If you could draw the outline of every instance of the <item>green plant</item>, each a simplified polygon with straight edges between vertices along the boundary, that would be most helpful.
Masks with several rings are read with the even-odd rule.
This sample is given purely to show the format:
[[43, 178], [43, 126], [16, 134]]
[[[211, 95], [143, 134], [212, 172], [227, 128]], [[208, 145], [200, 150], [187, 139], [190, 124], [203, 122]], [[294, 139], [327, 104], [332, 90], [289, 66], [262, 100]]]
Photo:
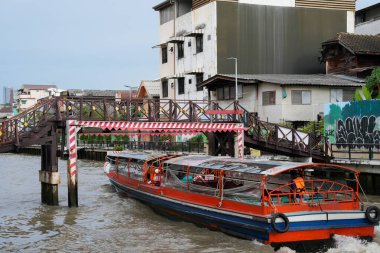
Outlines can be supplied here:
[[189, 139], [187, 142], [196, 143], [203, 142], [204, 140], [203, 134], [199, 134]]
[[377, 68], [372, 71], [371, 75], [366, 78], [366, 83], [365, 87], [367, 88], [371, 95], [373, 99], [380, 99], [380, 68]]
[[115, 145], [114, 148], [115, 151], [123, 151], [123, 146], [121, 145]]
[[318, 135], [323, 135], [324, 131], [324, 120], [322, 119], [319, 121], [311, 121], [307, 123], [304, 127], [298, 129], [301, 130], [299, 131], [310, 133], [314, 133]]
[[371, 90], [370, 92], [366, 86], [363, 86], [361, 90], [356, 90], [353, 100], [356, 101], [370, 100], [372, 99]]

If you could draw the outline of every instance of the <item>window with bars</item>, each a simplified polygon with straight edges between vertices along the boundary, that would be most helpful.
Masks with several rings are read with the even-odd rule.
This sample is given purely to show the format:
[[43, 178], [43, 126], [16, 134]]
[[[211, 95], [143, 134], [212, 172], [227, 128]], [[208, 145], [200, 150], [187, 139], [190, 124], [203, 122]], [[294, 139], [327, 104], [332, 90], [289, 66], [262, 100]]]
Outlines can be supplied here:
[[167, 80], [163, 80], [162, 83], [162, 92], [163, 98], [169, 97], [168, 96], [168, 82]]
[[196, 53], [200, 53], [203, 52], [203, 33], [202, 35], [196, 36]]
[[276, 99], [276, 92], [274, 91], [266, 91], [262, 92], [263, 107], [264, 106], [269, 105], [275, 105]]
[[178, 59], [184, 58], [184, 44], [183, 42], [179, 42], [177, 45]]
[[295, 105], [310, 105], [311, 103], [311, 91], [309, 90], [292, 90], [292, 104]]
[[161, 49], [162, 57], [162, 61], [163, 65], [165, 63], [167, 63], [168, 59], [167, 46], [163, 46]]
[[184, 86], [185, 82], [185, 78], [179, 78], [178, 81], [178, 94], [180, 95], [185, 93], [185, 84]]
[[[204, 76], [204, 74], [202, 73], [197, 73], [196, 76], [196, 84], [198, 85], [199, 83], [203, 82]], [[203, 89], [203, 87], [199, 87], [197, 86], [197, 91], [202, 91]]]

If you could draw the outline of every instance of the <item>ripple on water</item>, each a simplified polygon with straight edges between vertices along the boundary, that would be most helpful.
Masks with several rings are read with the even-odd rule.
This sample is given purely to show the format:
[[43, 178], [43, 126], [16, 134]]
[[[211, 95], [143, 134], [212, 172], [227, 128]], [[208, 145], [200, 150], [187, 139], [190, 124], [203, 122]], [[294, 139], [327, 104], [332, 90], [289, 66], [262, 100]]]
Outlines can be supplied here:
[[[116, 192], [107, 179], [103, 172], [103, 164], [97, 162], [79, 161], [78, 165], [79, 177], [79, 208], [67, 208], [66, 161], [60, 161], [59, 166], [62, 182], [59, 188], [60, 207], [49, 207], [40, 204], [40, 184], [38, 180], [38, 172], [40, 164], [40, 157], [9, 154], [0, 154], [2, 176], [0, 186], [0, 252], [52, 252], [56, 251], [63, 252], [163, 252], [200, 252], [204, 253], [223, 252], [250, 252], [271, 253], [275, 252], [272, 248], [257, 242], [238, 239], [219, 232], [214, 232], [204, 228], [200, 228], [190, 223], [173, 221], [156, 214], [147, 206], [122, 194]], [[376, 228], [377, 237], [373, 243], [365, 243], [352, 238], [336, 237], [337, 247], [329, 250], [330, 253], [345, 252], [356, 249], [350, 252], [379, 252], [380, 229]], [[288, 253], [295, 252], [283, 247], [279, 252]], [[13, 184], [15, 178], [17, 178], [17, 184]]]

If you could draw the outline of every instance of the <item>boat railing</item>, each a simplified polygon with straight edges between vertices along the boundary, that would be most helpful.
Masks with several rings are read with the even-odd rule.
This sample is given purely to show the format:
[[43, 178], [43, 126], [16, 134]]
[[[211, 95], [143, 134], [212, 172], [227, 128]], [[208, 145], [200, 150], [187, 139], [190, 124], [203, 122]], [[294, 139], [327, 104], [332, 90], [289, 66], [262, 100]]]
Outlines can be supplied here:
[[354, 189], [342, 183], [328, 180], [304, 180], [305, 184], [305, 189], [301, 192], [296, 190], [294, 184], [290, 183], [268, 191], [269, 198], [270, 204], [275, 206], [294, 205], [306, 204], [310, 206], [315, 205], [315, 206], [319, 205], [323, 203], [335, 203], [350, 202], [355, 201], [356, 197]]

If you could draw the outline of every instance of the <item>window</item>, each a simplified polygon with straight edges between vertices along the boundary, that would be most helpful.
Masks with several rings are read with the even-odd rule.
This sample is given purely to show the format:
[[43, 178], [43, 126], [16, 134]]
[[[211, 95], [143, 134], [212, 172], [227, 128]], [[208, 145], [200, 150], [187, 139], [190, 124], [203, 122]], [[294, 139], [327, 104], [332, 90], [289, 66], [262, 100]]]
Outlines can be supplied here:
[[[217, 99], [220, 100], [224, 100], [235, 99], [235, 85], [231, 86], [229, 86], [221, 87], [217, 89]], [[243, 96], [243, 87], [240, 83], [238, 86], [238, 98], [242, 98]]]
[[355, 94], [356, 90], [356, 88], [345, 88], [347, 89], [343, 89], [343, 101], [351, 101], [353, 98]]
[[201, 36], [196, 36], [196, 53], [204, 52], [203, 51], [203, 35], [199, 35]]
[[274, 91], [264, 91], [266, 92], [262, 92], [263, 105], [265, 106], [266, 105], [275, 105], [276, 97], [275, 98], [276, 92]]
[[342, 102], [343, 100], [343, 89], [331, 89], [330, 92], [330, 102], [334, 103], [335, 102]]
[[181, 42], [177, 44], [178, 52], [178, 59], [180, 59], [184, 57], [184, 44], [185, 43]]
[[223, 100], [224, 99], [223, 94], [223, 88], [221, 87], [222, 88], [218, 88], [217, 91], [217, 99], [219, 100]]
[[164, 9], [160, 10], [160, 23], [161, 25], [169, 21], [174, 19], [174, 5], [173, 5], [171, 6], [170, 6]]
[[181, 95], [179, 94], [184, 94], [185, 92], [185, 87], [184, 82], [185, 84], [185, 78], [179, 78], [178, 81], [178, 94]]
[[25, 100], [21, 100], [22, 105], [23, 104], [26, 104], [28, 102]]
[[225, 86], [224, 89], [224, 99], [228, 99], [226, 100], [230, 99], [230, 87], [229, 86]]
[[[196, 84], [198, 84], [202, 82], [203, 82], [203, 78], [204, 74], [203, 73], [199, 73], [197, 74], [196, 75]], [[198, 87], [197, 85], [197, 91], [202, 91], [203, 89], [203, 87]]]
[[163, 98], [169, 97], [168, 96], [168, 82], [167, 80], [163, 80], [162, 83], [162, 92]]
[[161, 48], [162, 56], [162, 61], [163, 65], [165, 62], [166, 64], [168, 60], [167, 57], [167, 46], [165, 46]]
[[309, 90], [293, 90], [292, 93], [292, 104], [297, 105], [310, 105], [311, 103], [311, 91]]

